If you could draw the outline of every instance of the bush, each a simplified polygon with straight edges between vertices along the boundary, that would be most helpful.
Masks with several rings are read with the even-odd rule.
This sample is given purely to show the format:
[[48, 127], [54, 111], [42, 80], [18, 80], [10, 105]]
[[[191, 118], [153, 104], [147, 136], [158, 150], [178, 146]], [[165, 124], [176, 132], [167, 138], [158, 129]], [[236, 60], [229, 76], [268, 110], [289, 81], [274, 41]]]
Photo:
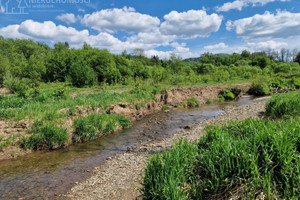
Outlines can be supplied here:
[[256, 82], [252, 83], [252, 84], [248, 91], [248, 94], [256, 96], [262, 96], [271, 94], [271, 88], [269, 84], [265, 82], [259, 81], [261, 82]]
[[42, 125], [42, 122], [39, 122], [35, 123], [33, 128], [31, 132], [32, 132], [32, 135], [28, 138], [24, 138], [22, 142], [21, 146], [26, 149], [33, 149], [35, 150], [40, 149], [48, 149], [59, 148], [63, 146], [67, 142], [68, 138], [68, 133], [66, 129], [60, 128], [55, 126], [51, 124]]
[[207, 99], [206, 104], [212, 104], [213, 102], [213, 100], [209, 99]]
[[300, 77], [294, 77], [291, 79], [293, 86], [294, 84], [295, 88], [299, 89], [300, 87]]
[[229, 101], [230, 100], [234, 100], [235, 98], [234, 92], [233, 94], [229, 89], [224, 89], [220, 91], [219, 94], [221, 96], [226, 100]]
[[200, 105], [199, 101], [194, 97], [192, 97], [188, 99], [187, 102], [188, 107], [199, 107]]
[[164, 110], [168, 110], [170, 108], [169, 105], [165, 104], [162, 106], [163, 111]]
[[271, 97], [271, 99], [267, 102], [266, 107], [266, 114], [273, 117], [278, 118], [285, 116], [300, 117], [300, 91], [296, 91], [292, 92], [280, 94], [277, 94]]
[[71, 66], [69, 76], [70, 76], [72, 85], [76, 87], [92, 86], [96, 84], [97, 75], [96, 74], [91, 67], [87, 66], [86, 64], [80, 63], [73, 63]]

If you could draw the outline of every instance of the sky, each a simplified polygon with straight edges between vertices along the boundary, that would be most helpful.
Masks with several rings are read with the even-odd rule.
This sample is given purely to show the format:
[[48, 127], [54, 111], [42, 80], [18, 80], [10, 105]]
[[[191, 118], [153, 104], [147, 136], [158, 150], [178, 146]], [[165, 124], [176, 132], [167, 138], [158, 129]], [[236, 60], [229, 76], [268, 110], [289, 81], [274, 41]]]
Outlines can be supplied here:
[[300, 48], [300, 0], [164, 0], [40, 0], [0, 0], [0, 35], [7, 38], [31, 39], [44, 42], [51, 46], [58, 42], [68, 42], [72, 48], [81, 48], [84, 42], [95, 48], [106, 49], [115, 54], [120, 54], [125, 50], [130, 53], [137, 48], [145, 49], [145, 54], [149, 57], [157, 55], [161, 58], [168, 58], [171, 52], [182, 58], [197, 57], [206, 52], [217, 53], [238, 53], [243, 50], [256, 51], [285, 48], [289, 49]]

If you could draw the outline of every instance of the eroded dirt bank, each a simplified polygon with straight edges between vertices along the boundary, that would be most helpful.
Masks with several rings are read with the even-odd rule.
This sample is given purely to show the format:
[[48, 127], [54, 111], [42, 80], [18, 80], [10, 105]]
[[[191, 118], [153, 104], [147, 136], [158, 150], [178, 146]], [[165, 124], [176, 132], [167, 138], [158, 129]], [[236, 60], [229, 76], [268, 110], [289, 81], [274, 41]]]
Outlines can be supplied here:
[[[186, 102], [189, 98], [194, 97], [201, 103], [199, 104], [205, 104], [208, 99], [217, 100], [217, 96], [221, 90], [230, 87], [237, 87], [245, 91], [249, 90], [250, 84], [246, 83], [247, 84], [239, 84], [228, 86], [229, 85], [215, 86], [201, 86], [189, 87], [175, 88], [168, 90], [162, 92], [162, 94], [154, 96], [157, 98], [154, 101], [150, 102], [143, 106], [136, 104], [123, 103], [121, 102], [111, 106], [108, 109], [104, 110], [100, 108], [78, 107], [78, 110], [75, 111], [75, 115], [64, 120], [62, 126], [68, 130], [69, 134], [69, 141], [71, 141], [73, 133], [73, 123], [74, 119], [80, 116], [85, 116], [94, 113], [98, 113], [105, 112], [109, 114], [120, 114], [125, 116], [132, 121], [141, 120], [143, 117], [156, 112], [162, 110], [163, 105], [168, 105], [168, 107], [173, 108], [183, 107], [182, 102]], [[11, 122], [0, 120], [0, 136], [3, 142], [10, 140], [15, 140], [11, 143], [17, 145], [10, 145], [0, 150], [0, 161], [3, 160], [9, 159], [30, 153], [31, 151], [19, 148], [17, 144], [18, 140], [24, 136], [28, 135], [31, 125], [30, 120], [25, 120], [18, 122]], [[63, 109], [58, 112], [64, 112], [64, 108]], [[66, 145], [72, 144], [70, 142]]]
[[226, 123], [229, 120], [242, 120], [249, 117], [257, 118], [261, 116], [265, 107], [265, 101], [253, 104], [244, 106], [230, 106], [225, 108], [225, 112], [221, 115], [188, 127], [179, 131], [171, 137], [149, 143], [146, 142], [125, 153], [119, 154], [107, 160], [105, 164], [96, 168], [93, 173], [92, 177], [78, 184], [74, 187], [66, 194], [60, 197], [63, 199], [108, 199], [112, 200], [127, 199], [141, 199], [139, 190], [143, 177], [145, 166], [145, 162], [155, 153], [171, 148], [171, 146], [176, 140], [185, 138], [191, 141], [197, 140], [207, 125], [218, 125]]

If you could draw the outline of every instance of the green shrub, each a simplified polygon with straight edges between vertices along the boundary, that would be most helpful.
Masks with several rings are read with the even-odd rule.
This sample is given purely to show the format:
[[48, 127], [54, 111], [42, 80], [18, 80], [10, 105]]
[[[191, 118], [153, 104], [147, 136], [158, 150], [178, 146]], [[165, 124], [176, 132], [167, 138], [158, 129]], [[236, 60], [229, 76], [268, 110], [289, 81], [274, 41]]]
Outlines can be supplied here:
[[232, 87], [234, 88], [228, 88], [228, 90], [229, 90], [234, 94], [235, 98], [239, 97], [240, 93], [241, 95], [242, 90], [236, 87]]
[[118, 126], [124, 128], [131, 126], [131, 122], [125, 117], [121, 115], [110, 114], [106, 114], [102, 113], [104, 114], [92, 114], [85, 117], [81, 117], [74, 120], [74, 125], [75, 129], [73, 137], [73, 142], [82, 142], [91, 140], [95, 139], [100, 136], [111, 132], [115, 130]]
[[168, 110], [170, 108], [169, 105], [165, 104], [162, 106], [163, 111], [164, 110]]
[[235, 98], [234, 92], [233, 94], [230, 90], [231, 89], [224, 89], [220, 91], [219, 94], [221, 96], [226, 100], [229, 101], [230, 100], [234, 100]]
[[29, 96], [29, 89], [34, 87], [32, 81], [32, 80], [25, 78], [19, 79], [21, 78], [14, 77], [10, 74], [6, 74], [4, 78], [4, 80], [3, 85], [13, 93], [15, 93], [19, 95], [20, 96], [24, 97]]
[[96, 84], [97, 75], [96, 74], [92, 68], [83, 63], [75, 63], [71, 65], [70, 72], [69, 71], [71, 80], [73, 86], [77, 87], [92, 86]]
[[192, 97], [188, 99], [187, 102], [188, 107], [199, 107], [200, 106], [200, 102], [194, 97]]
[[248, 91], [248, 94], [258, 96], [262, 96], [271, 94], [271, 88], [269, 84], [265, 82], [259, 81], [261, 82], [256, 82], [252, 83], [252, 84]]
[[42, 122], [36, 122], [33, 127], [31, 131], [32, 135], [28, 138], [23, 138], [23, 140], [21, 146], [26, 149], [35, 149], [33, 150], [42, 149], [48, 149], [59, 148], [63, 146], [64, 146], [68, 139], [68, 133], [66, 129], [60, 128], [50, 124], [43, 125]]
[[296, 91], [292, 92], [280, 94], [277, 94], [273, 96], [269, 100], [266, 105], [266, 114], [273, 117], [278, 118], [285, 116], [299, 117], [300, 115], [300, 91]]
[[207, 99], [206, 104], [212, 104], [213, 102], [213, 100], [209, 99]]
[[299, 89], [300, 87], [300, 77], [294, 77], [291, 79], [293, 86], [294, 84], [295, 88]]

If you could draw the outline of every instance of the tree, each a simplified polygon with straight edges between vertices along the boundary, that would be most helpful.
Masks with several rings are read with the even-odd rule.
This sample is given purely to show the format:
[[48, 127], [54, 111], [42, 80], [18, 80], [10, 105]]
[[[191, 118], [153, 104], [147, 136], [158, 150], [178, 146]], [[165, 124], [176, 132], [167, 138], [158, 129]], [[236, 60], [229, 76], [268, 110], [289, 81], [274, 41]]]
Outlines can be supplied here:
[[251, 55], [249, 51], [245, 50], [243, 50], [241, 54], [242, 57], [245, 58], [250, 58]]
[[295, 60], [298, 53], [298, 49], [296, 48], [295, 47], [292, 51], [292, 61], [295, 62], [297, 62]]
[[284, 48], [283, 47], [280, 51], [280, 58], [283, 63], [286, 57], [287, 50]]
[[300, 66], [300, 52], [298, 52], [297, 56], [295, 58], [295, 62], [299, 63]]
[[144, 49], [140, 48], [136, 48], [133, 50], [133, 54], [136, 56], [141, 57], [145, 57], [145, 53]]

